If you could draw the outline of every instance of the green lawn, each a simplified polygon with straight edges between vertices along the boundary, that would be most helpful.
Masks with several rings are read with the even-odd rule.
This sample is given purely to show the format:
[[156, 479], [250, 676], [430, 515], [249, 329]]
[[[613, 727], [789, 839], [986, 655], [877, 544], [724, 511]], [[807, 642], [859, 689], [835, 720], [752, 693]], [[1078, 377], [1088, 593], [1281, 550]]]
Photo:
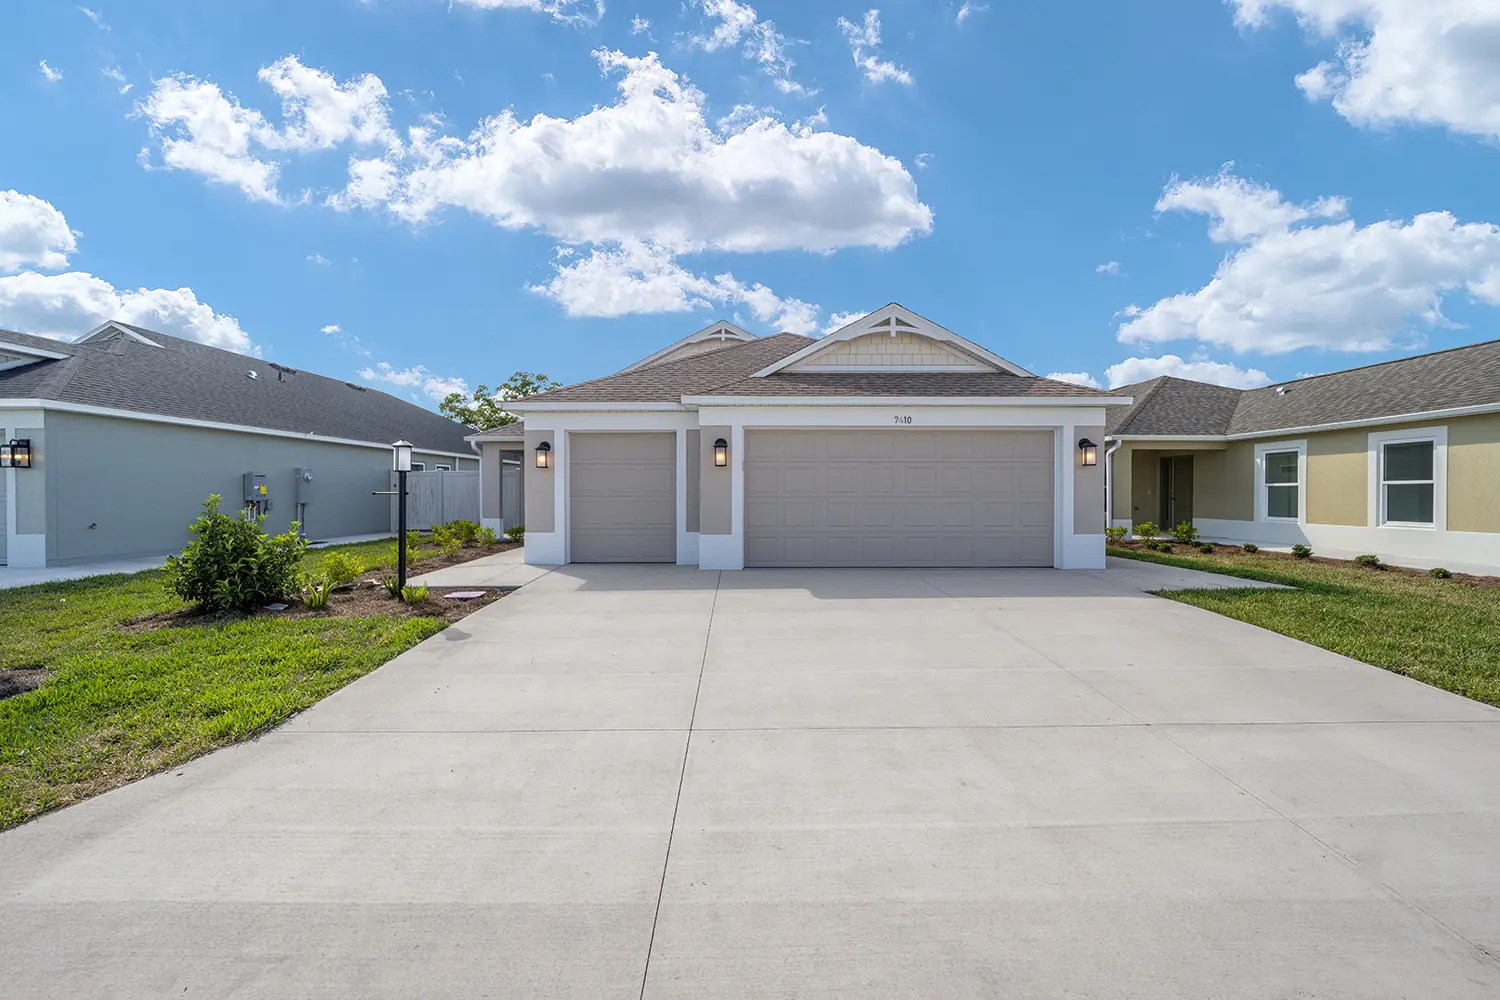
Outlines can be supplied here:
[[[0, 701], [0, 829], [271, 728], [445, 627], [441, 620], [424, 617], [253, 619], [208, 626], [182, 626], [135, 632], [121, 631], [121, 624], [185, 606], [169, 591], [165, 572], [153, 571], [0, 591], [0, 667], [45, 666], [53, 677], [38, 689]], [[370, 563], [384, 557], [393, 545], [390, 541], [340, 547]], [[308, 557], [314, 566], [323, 552], [312, 552]]]
[[1110, 547], [1111, 555], [1290, 585], [1296, 590], [1189, 590], [1163, 593], [1165, 597], [1269, 629], [1492, 705], [1500, 705], [1500, 590], [1337, 563], [1294, 560], [1275, 555], [1166, 554]]

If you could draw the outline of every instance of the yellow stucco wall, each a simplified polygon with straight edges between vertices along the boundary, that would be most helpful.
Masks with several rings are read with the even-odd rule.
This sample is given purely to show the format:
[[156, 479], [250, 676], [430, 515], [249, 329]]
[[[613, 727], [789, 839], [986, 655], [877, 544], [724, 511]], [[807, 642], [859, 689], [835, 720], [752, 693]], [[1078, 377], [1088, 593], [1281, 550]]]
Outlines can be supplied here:
[[1149, 521], [1158, 521], [1160, 517], [1160, 460], [1162, 453], [1154, 450], [1132, 451], [1132, 476], [1131, 509], [1126, 515], [1134, 524]]
[[1366, 526], [1368, 522], [1368, 428], [1309, 435], [1307, 439], [1307, 488], [1306, 511], [1308, 523], [1356, 526]]
[[1231, 442], [1224, 451], [1200, 453], [1195, 460], [1195, 516], [1201, 518], [1250, 521], [1254, 519], [1254, 446], [1249, 441]]
[[1500, 533], [1500, 413], [1451, 420], [1448, 425], [1448, 472], [1447, 485], [1449, 530]]

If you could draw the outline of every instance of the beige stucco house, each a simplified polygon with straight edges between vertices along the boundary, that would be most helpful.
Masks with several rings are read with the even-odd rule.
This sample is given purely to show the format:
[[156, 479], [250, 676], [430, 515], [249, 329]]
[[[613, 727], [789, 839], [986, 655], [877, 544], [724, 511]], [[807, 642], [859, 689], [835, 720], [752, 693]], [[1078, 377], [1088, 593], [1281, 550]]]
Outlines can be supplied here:
[[1101, 455], [1106, 407], [1131, 400], [1042, 378], [895, 303], [818, 340], [785, 333], [761, 338], [722, 322], [675, 342], [617, 374], [508, 404], [525, 424], [476, 437], [485, 465], [485, 523], [505, 523], [504, 499], [493, 487], [509, 457], [523, 471], [527, 561], [545, 566], [576, 562], [667, 562], [721, 570], [783, 566], [1040, 566], [1095, 569], [1104, 566], [1105, 488]]
[[1208, 540], [1279, 547], [1305, 543], [1319, 553], [1343, 558], [1370, 552], [1393, 564], [1486, 573], [1500, 573], [1500, 340], [1249, 390], [1238, 390], [1167, 377], [1117, 389], [1135, 401], [1110, 410], [1107, 453], [1111, 523], [1125, 528], [1150, 520], [1165, 528], [1190, 520]]

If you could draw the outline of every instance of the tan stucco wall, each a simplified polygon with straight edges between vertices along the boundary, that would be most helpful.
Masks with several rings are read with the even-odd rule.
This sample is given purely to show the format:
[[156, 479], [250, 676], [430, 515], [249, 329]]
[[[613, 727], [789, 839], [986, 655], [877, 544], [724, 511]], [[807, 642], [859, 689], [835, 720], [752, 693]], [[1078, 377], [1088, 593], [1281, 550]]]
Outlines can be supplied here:
[[1193, 452], [1193, 513], [1195, 520], [1201, 518], [1223, 518], [1225, 510], [1233, 510], [1233, 504], [1224, 487], [1226, 460], [1226, 451]]
[[[556, 475], [556, 465], [559, 458], [559, 451], [556, 432], [548, 429], [533, 429], [528, 427], [525, 432], [525, 449], [522, 454], [522, 464], [528, 523], [526, 527], [529, 532], [549, 533], [556, 530], [555, 503]], [[535, 449], [543, 441], [551, 442], [553, 448], [551, 468], [545, 470], [537, 469], [535, 462]]]
[[[1071, 449], [1075, 464], [1074, 501], [1074, 533], [1079, 535], [1090, 534], [1101, 534], [1105, 526], [1105, 479], [1103, 462], [1088, 468], [1082, 465], [1082, 454], [1076, 447]], [[1075, 427], [1075, 439], [1087, 438], [1097, 443], [1104, 442], [1104, 427]], [[1098, 454], [1102, 455], [1104, 449], [1101, 443]]]
[[703, 534], [727, 535], [732, 533], [732, 475], [735, 456], [730, 454], [730, 467], [718, 468], [713, 465], [713, 444], [719, 437], [732, 442], [732, 429], [728, 426], [701, 426], [700, 451], [699, 531]]
[[1308, 523], [1355, 526], [1366, 526], [1368, 522], [1368, 467], [1369, 429], [1357, 429], [1308, 435], [1307, 440], [1307, 486], [1306, 513]]
[[1449, 530], [1500, 533], [1500, 413], [1451, 420], [1448, 425], [1447, 526]]
[[1111, 518], [1117, 520], [1130, 520], [1132, 516], [1131, 510], [1133, 499], [1133, 448], [1129, 443], [1125, 443], [1108, 459], [1112, 468], [1112, 503]]
[[701, 451], [701, 434], [699, 429], [688, 429], [686, 433], [685, 449], [686, 453], [686, 465], [685, 469], [686, 491], [685, 516], [687, 532], [695, 533], [700, 531], [700, 501], [702, 456]]
[[1132, 450], [1132, 467], [1131, 510], [1125, 515], [1134, 524], [1160, 520], [1160, 452], [1153, 450]]
[[[1223, 453], [1222, 488], [1214, 491], [1215, 514], [1200, 513], [1199, 516], [1231, 520], [1252, 521], [1254, 517], [1255, 485], [1254, 444], [1248, 441], [1232, 442]], [[1195, 485], [1201, 487], [1205, 477], [1196, 476]]]

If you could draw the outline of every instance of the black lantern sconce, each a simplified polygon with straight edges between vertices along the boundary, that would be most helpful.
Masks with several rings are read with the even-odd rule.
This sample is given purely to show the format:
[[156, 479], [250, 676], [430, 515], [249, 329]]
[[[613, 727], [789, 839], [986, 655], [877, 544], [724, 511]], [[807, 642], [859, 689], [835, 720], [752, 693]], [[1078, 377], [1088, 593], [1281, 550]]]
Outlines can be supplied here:
[[1097, 445], [1091, 440], [1087, 438], [1083, 438], [1077, 443], [1081, 454], [1082, 462], [1083, 467], [1092, 467], [1097, 465]]
[[550, 456], [552, 448], [549, 442], [543, 441], [537, 447], [535, 451], [535, 463], [537, 469], [550, 469]]
[[718, 438], [714, 443], [714, 467], [723, 468], [727, 466], [728, 448], [728, 442], [723, 438]]
[[11, 439], [7, 444], [0, 444], [0, 468], [31, 468], [32, 463], [30, 439]]

